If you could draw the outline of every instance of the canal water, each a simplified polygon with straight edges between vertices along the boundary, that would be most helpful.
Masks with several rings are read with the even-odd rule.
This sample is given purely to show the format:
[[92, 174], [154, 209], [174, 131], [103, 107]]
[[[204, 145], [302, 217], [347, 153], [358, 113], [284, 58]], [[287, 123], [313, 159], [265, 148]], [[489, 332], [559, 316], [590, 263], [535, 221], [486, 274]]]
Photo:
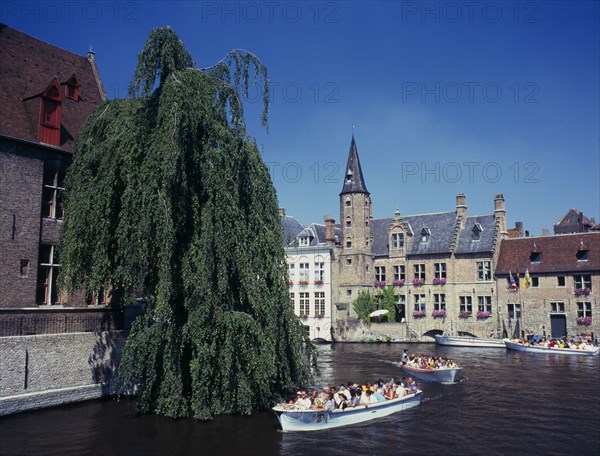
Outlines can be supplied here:
[[354, 426], [312, 433], [281, 433], [273, 414], [264, 412], [250, 416], [218, 417], [209, 423], [189, 419], [173, 420], [152, 415], [136, 416], [133, 401], [101, 400], [0, 418], [0, 455], [316, 455], [427, 455], [431, 454], [478, 455], [600, 455], [600, 357], [582, 357], [524, 353], [494, 349], [440, 347], [430, 344], [337, 344], [319, 346], [321, 375], [315, 381], [316, 386], [350, 381], [363, 382], [402, 376], [397, 363], [405, 347], [412, 353], [436, 353], [452, 358], [464, 368], [463, 381], [456, 384], [421, 383], [424, 399], [421, 405], [401, 413]]

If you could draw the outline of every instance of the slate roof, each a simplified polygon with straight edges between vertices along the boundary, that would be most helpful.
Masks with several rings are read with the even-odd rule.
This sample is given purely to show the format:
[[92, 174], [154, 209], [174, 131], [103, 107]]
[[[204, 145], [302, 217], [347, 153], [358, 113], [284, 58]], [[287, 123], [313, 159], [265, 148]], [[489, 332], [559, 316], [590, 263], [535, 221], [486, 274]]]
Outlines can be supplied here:
[[[344, 170], [344, 184], [340, 195], [350, 193], [369, 193], [366, 186], [361, 167], [354, 135], [352, 137], [346, 168]], [[350, 172], [351, 174], [350, 180], [347, 177]]]
[[[571, 272], [586, 271], [600, 271], [600, 232], [587, 232], [561, 235], [523, 238], [502, 240], [500, 246], [500, 252], [495, 271], [497, 276], [506, 276], [510, 273], [523, 272], [528, 269], [530, 274], [539, 273]], [[576, 254], [582, 248], [588, 250], [588, 261], [578, 261]], [[541, 261], [537, 263], [532, 263], [529, 258], [534, 250], [541, 253]]]
[[300, 232], [304, 230], [304, 226], [299, 223], [295, 218], [291, 216], [286, 215], [280, 218], [280, 223], [282, 234], [284, 247], [291, 243], [295, 242], [297, 236]]
[[[310, 241], [309, 246], [314, 247], [312, 246], [322, 245], [326, 243], [326, 228], [324, 224], [319, 224], [313, 223], [300, 232], [297, 236], [297, 238], [309, 235]], [[341, 234], [341, 226], [337, 223], [334, 228], [335, 232], [336, 241], [340, 242], [339, 241]], [[294, 241], [292, 244], [297, 246], [298, 242]]]
[[[492, 252], [495, 234], [495, 220], [494, 215], [484, 215], [480, 216], [467, 217], [464, 228], [460, 231], [458, 244], [455, 250], [455, 254]], [[477, 222], [482, 229], [479, 241], [473, 241], [473, 228]]]
[[[447, 212], [406, 216], [400, 217], [407, 226], [408, 232], [413, 234], [408, 243], [407, 255], [440, 254], [450, 253], [457, 222], [456, 212]], [[495, 228], [495, 220], [493, 215], [486, 215], [482, 216], [467, 217], [464, 229], [460, 230], [458, 242], [454, 250], [456, 254], [491, 252], [493, 247]], [[389, 256], [388, 230], [393, 220], [391, 217], [384, 219], [373, 219], [371, 225], [371, 234], [373, 238], [372, 253], [376, 256]], [[483, 227], [479, 241], [472, 242], [472, 230], [476, 222]], [[421, 242], [421, 233], [425, 227], [431, 232], [427, 242]]]
[[85, 122], [94, 109], [106, 98], [91, 62], [87, 57], [80, 56], [41, 41], [0, 23], [0, 107], [0, 135], [6, 136], [39, 144], [38, 129], [40, 110], [40, 95], [56, 76], [61, 88], [75, 74], [79, 84], [79, 101], [67, 100], [62, 103], [61, 116], [61, 140], [60, 149], [73, 152], [76, 139]]
[[566, 213], [557, 221], [555, 225], [566, 225], [577, 224], [580, 222], [584, 225], [593, 226], [595, 222], [593, 222], [581, 212], [574, 208], [572, 208]]

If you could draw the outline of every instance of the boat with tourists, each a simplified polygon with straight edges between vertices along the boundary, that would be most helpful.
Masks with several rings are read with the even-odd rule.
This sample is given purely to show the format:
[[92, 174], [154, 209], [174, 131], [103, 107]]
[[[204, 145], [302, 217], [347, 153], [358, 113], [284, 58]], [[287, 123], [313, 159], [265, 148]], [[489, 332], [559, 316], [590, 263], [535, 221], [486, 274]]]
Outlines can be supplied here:
[[422, 391], [418, 390], [416, 392], [397, 398], [371, 404], [367, 406], [361, 405], [339, 409], [326, 410], [322, 408], [301, 408], [293, 404], [279, 404], [272, 408], [276, 415], [281, 426], [282, 431], [286, 432], [299, 431], [315, 431], [356, 424], [397, 413], [413, 407], [419, 405], [422, 399]]
[[548, 353], [566, 355], [593, 356], [600, 354], [600, 348], [586, 343], [571, 347], [561, 347], [557, 345], [552, 346], [539, 344], [533, 345], [528, 341], [525, 342], [518, 339], [504, 339], [505, 344], [507, 349], [512, 350], [534, 353]]
[[473, 336], [463, 335], [451, 335], [443, 334], [434, 336], [437, 344], [448, 346], [471, 347], [494, 348], [505, 348], [505, 344], [503, 339], [489, 338], [481, 338]]
[[412, 366], [405, 364], [401, 364], [401, 369], [417, 378], [421, 380], [433, 382], [449, 382], [451, 383], [456, 382], [459, 375], [463, 368], [455, 367], [422, 367]]

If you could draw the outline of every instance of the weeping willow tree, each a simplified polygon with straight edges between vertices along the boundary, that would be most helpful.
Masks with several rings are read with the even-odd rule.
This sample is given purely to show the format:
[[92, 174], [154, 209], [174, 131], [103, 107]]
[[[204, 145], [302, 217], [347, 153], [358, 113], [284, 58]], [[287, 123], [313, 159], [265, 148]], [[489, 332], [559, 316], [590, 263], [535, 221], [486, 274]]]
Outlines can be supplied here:
[[248, 86], [263, 81], [264, 107], [262, 122], [266, 127], [268, 107], [268, 84], [266, 70], [257, 57], [244, 51], [233, 51], [213, 68], [197, 69], [188, 51], [170, 28], [154, 29], [140, 54], [127, 99], [107, 101], [94, 112], [81, 132], [74, 160], [68, 174], [65, 217], [60, 248], [63, 280], [68, 289], [98, 290], [108, 286], [124, 292], [141, 291], [148, 300], [147, 312], [135, 321], [125, 347], [119, 372], [121, 390], [139, 384], [138, 410], [174, 417], [193, 416], [204, 420], [223, 413], [247, 413], [269, 407], [275, 401], [308, 381], [316, 357], [301, 325], [290, 309], [275, 190], [254, 141], [246, 135], [241, 95], [247, 94]]

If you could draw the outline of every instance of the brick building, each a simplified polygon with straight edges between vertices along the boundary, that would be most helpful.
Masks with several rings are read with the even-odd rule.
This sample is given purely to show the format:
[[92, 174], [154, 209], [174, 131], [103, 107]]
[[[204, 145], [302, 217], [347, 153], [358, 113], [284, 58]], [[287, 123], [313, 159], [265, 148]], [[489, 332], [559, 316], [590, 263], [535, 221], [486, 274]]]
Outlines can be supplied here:
[[85, 299], [82, 293], [69, 296], [59, 291], [56, 280], [61, 265], [56, 250], [59, 239], [63, 213], [62, 200], [64, 176], [72, 160], [76, 140], [83, 125], [94, 109], [106, 98], [92, 52], [85, 56], [79, 56], [41, 41], [4, 25], [0, 26], [0, 170], [0, 335], [13, 335], [100, 329], [98, 324], [111, 324], [113, 315], [102, 294], [89, 295]]
[[[502, 240], [495, 275], [497, 281], [498, 299], [498, 307], [501, 313], [503, 330], [507, 336], [515, 336], [524, 332], [556, 337], [583, 334], [600, 334], [600, 304], [597, 294], [600, 289], [600, 232], [591, 231], [585, 233], [581, 233]], [[513, 287], [509, 286], [511, 275], [514, 282]], [[530, 280], [524, 280], [527, 272]]]
[[340, 243], [334, 246], [332, 301], [336, 307], [335, 317], [341, 322], [357, 317], [351, 305], [362, 289], [375, 291], [379, 287], [393, 285], [398, 300], [396, 313], [391, 319], [408, 325], [409, 333], [417, 337], [449, 331], [487, 337], [498, 332], [499, 318], [494, 305], [495, 297], [494, 267], [500, 240], [508, 235], [507, 228], [505, 202], [502, 195], [495, 195], [493, 213], [474, 216], [467, 214], [467, 197], [461, 193], [457, 194], [455, 210], [447, 212], [402, 216], [398, 210], [391, 218], [376, 219], [372, 218], [372, 201], [362, 172], [356, 142], [352, 137], [343, 187], [340, 195]]

